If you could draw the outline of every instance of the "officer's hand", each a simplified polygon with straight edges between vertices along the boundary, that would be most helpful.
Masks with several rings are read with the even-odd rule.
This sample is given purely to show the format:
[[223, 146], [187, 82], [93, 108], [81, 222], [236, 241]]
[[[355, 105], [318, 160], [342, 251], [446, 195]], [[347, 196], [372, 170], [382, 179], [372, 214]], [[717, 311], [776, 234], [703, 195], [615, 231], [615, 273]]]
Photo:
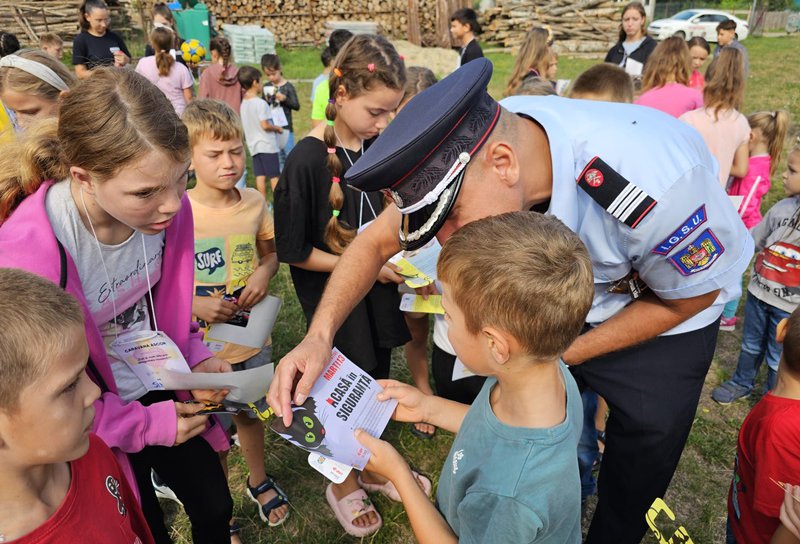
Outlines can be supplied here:
[[[315, 381], [321, 374], [331, 355], [332, 348], [330, 344], [313, 337], [306, 336], [303, 340], [278, 363], [267, 396], [267, 403], [283, 421], [287, 428], [291, 423], [293, 414], [291, 408], [292, 392], [294, 388], [294, 401], [296, 405], [301, 405], [306, 400]], [[295, 381], [299, 374], [302, 374], [296, 386]]]

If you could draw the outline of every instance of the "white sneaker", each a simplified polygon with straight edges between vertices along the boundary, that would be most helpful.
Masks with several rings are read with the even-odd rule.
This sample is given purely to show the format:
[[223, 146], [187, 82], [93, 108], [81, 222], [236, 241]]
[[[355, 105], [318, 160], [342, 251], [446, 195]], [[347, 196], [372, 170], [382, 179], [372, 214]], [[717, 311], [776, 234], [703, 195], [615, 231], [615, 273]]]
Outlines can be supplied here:
[[182, 506], [183, 506], [182, 502], [178, 498], [174, 491], [170, 488], [160, 479], [155, 471], [151, 469], [151, 480], [156, 496], [160, 499], [171, 500]]

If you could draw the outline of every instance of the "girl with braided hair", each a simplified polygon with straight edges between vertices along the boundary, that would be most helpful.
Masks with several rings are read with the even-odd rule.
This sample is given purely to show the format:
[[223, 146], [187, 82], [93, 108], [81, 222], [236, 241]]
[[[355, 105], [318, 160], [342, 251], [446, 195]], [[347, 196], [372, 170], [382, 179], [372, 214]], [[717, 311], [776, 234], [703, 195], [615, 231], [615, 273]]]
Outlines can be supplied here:
[[[402, 60], [392, 45], [381, 36], [359, 35], [349, 40], [334, 60], [329, 80], [330, 98], [326, 108], [326, 122], [315, 127], [298, 143], [289, 155], [274, 194], [276, 245], [280, 261], [288, 263], [296, 291], [308, 324], [320, 300], [328, 277], [348, 244], [382, 210], [383, 198], [379, 192], [362, 193], [347, 187], [344, 174], [360, 157], [384, 128], [403, 97], [406, 77]], [[386, 378], [389, 373], [391, 349], [405, 344], [410, 337], [399, 308], [399, 299], [396, 284], [403, 280], [388, 265], [383, 267], [379, 279], [349, 316], [335, 337], [333, 344], [348, 357], [375, 378]], [[399, 497], [391, 484], [364, 472], [358, 479], [353, 472], [343, 483], [328, 485], [325, 497], [347, 534], [360, 537], [372, 534], [380, 528], [382, 521], [367, 497], [364, 488]], [[421, 487], [430, 486], [428, 479], [419, 476]]]

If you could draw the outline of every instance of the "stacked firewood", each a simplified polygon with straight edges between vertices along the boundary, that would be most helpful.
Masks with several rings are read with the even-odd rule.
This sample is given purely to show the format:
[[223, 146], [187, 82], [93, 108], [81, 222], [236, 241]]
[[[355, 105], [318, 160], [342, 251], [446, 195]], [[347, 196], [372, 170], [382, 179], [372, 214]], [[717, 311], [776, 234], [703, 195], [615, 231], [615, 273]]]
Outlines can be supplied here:
[[507, 47], [516, 47], [521, 43], [527, 31], [536, 26], [545, 27], [550, 30], [555, 41], [562, 51], [588, 53], [606, 51], [617, 39], [621, 16], [621, 5], [617, 2], [606, 0], [546, 0], [542, 1], [520, 0], [498, 0], [496, 6], [485, 11], [482, 15], [483, 33], [481, 40]]
[[[0, 28], [4, 31], [14, 33], [23, 45], [28, 46], [38, 45], [39, 35], [49, 32], [59, 35], [64, 41], [66, 46], [71, 46], [72, 39], [79, 30], [78, 21], [78, 9], [81, 1], [73, 0], [24, 0], [20, 2], [0, 2]], [[112, 27], [116, 32], [125, 33], [130, 31], [130, 21], [124, 8], [116, 5], [110, 5], [112, 21]]]

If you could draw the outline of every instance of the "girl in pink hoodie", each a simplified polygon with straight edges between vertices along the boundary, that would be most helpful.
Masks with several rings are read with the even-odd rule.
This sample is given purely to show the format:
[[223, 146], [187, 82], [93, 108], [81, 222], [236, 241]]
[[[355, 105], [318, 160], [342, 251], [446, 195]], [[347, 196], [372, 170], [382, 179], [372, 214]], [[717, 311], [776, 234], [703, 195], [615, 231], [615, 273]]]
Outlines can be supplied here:
[[239, 112], [242, 100], [242, 89], [238, 79], [238, 69], [231, 61], [232, 49], [228, 39], [218, 36], [210, 41], [209, 49], [211, 53], [212, 63], [201, 74], [199, 79], [198, 94], [199, 99], [207, 98], [218, 99], [227, 103], [234, 111]]
[[[767, 111], [754, 113], [747, 118], [751, 131], [748, 144], [749, 158], [747, 174], [743, 177], [734, 177], [727, 189], [729, 195], [742, 197], [742, 201], [739, 205], [739, 214], [747, 228], [751, 229], [762, 221], [761, 206], [763, 197], [769, 191], [771, 184], [771, 176], [779, 165], [790, 120], [787, 112], [779, 110], [771, 112]], [[737, 319], [735, 315], [738, 306], [739, 298], [727, 303], [722, 314], [720, 330], [734, 331]]]
[[230, 366], [207, 350], [191, 316], [193, 277], [193, 223], [185, 192], [190, 154], [187, 132], [164, 93], [133, 71], [99, 68], [62, 100], [58, 119], [47, 119], [29, 128], [23, 140], [4, 146], [0, 159], [0, 266], [25, 269], [61, 285], [81, 302], [86, 318], [86, 334], [91, 348], [87, 372], [103, 393], [96, 403], [93, 431], [113, 449], [133, 487], [138, 489], [146, 519], [157, 543], [171, 542], [150, 480], [153, 467], [184, 504], [191, 522], [194, 543], [227, 542], [232, 503], [217, 452], [227, 448], [227, 438], [216, 419], [193, 415], [198, 407], [181, 402], [192, 398], [215, 399], [225, 395], [225, 391], [148, 391], [114, 349], [116, 344], [137, 334], [151, 339], [157, 331], [172, 340], [193, 372], [230, 371]]

